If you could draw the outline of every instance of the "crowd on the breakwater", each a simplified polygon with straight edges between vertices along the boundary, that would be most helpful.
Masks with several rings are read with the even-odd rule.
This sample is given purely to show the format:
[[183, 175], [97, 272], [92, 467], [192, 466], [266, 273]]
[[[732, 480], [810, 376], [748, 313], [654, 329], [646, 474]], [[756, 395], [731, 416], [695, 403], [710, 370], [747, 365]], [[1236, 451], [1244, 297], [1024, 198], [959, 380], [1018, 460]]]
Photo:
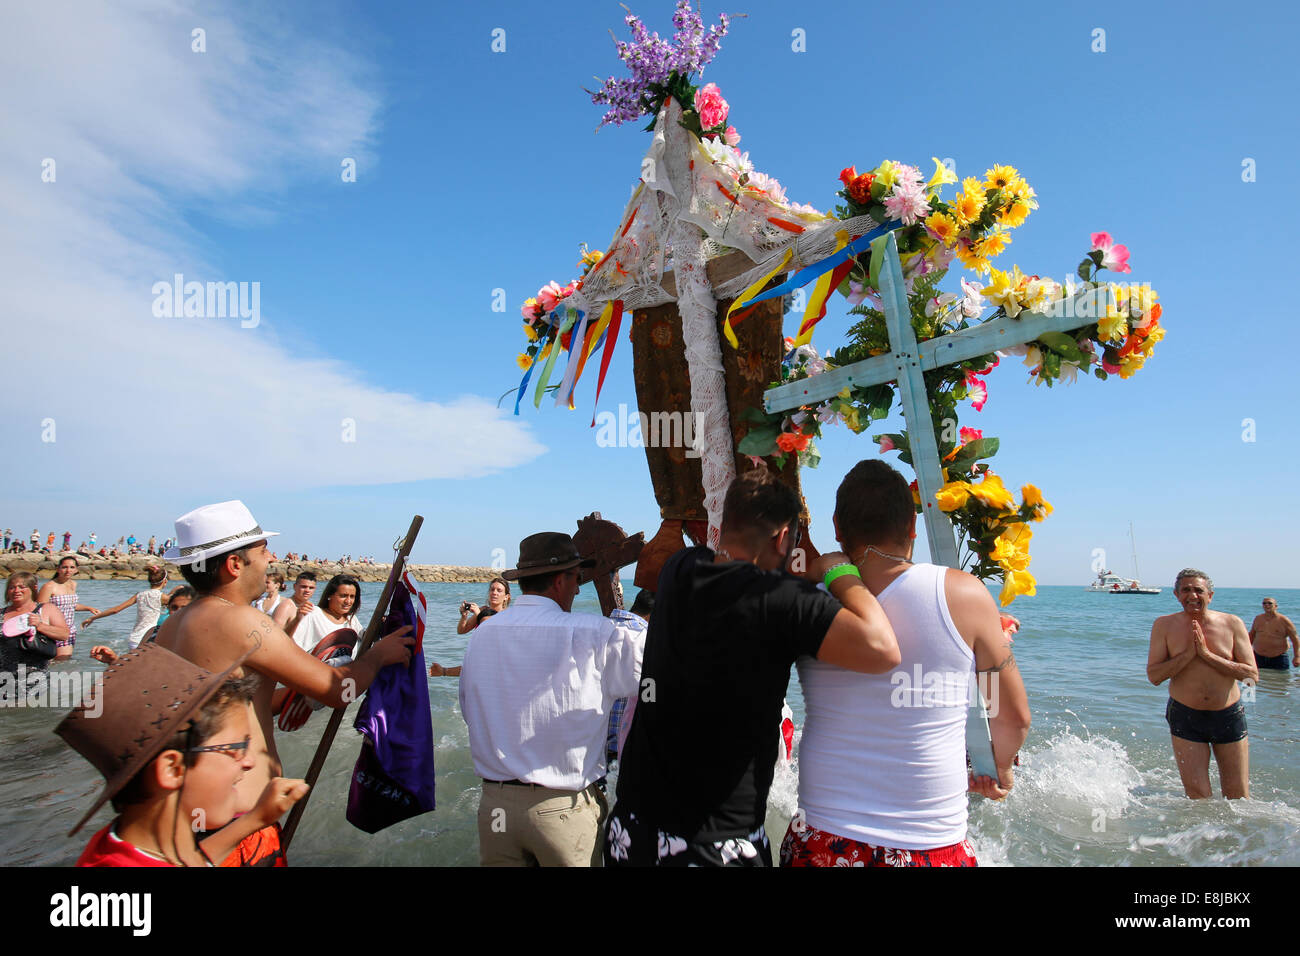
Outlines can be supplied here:
[[[160, 546], [155, 535], [151, 535], [146, 542], [133, 534], [120, 536], [115, 543], [105, 543], [97, 549], [98, 535], [92, 531], [87, 539], [83, 539], [74, 551], [71, 545], [73, 534], [68, 531], [63, 532], [61, 546], [55, 550], [56, 532], [47, 531], [42, 544], [42, 533], [35, 528], [26, 539], [6, 527], [0, 546], [4, 553], [57, 555], [71, 553], [86, 556], [112, 557], [154, 556], [161, 557], [175, 544], [175, 538], [167, 537]], [[281, 559], [273, 553], [272, 562], [325, 565], [376, 565], [374, 558], [368, 555], [354, 559], [351, 554], [343, 555], [333, 562], [319, 555], [312, 557], [304, 553], [289, 552]]]

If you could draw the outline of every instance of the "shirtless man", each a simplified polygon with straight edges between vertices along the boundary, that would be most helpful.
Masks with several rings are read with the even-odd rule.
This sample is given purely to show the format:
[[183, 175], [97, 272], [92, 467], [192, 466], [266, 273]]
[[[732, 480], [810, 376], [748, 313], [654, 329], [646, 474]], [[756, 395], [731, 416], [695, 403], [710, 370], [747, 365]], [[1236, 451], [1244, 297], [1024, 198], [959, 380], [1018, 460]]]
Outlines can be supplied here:
[[[1249, 633], [1257, 668], [1287, 670], [1292, 665], [1300, 667], [1300, 639], [1297, 635], [1297, 630], [1291, 619], [1277, 613], [1277, 601], [1270, 597], [1265, 597], [1262, 602], [1263, 612], [1254, 619]], [[1288, 640], [1292, 646], [1293, 650], [1290, 661], [1287, 656]]]
[[1259, 679], [1248, 635], [1241, 618], [1208, 609], [1214, 594], [1212, 580], [1202, 571], [1184, 568], [1176, 577], [1174, 591], [1184, 611], [1158, 618], [1153, 624], [1147, 667], [1148, 679], [1155, 685], [1171, 679], [1166, 715], [1171, 731], [1173, 750], [1187, 797], [1200, 800], [1211, 796], [1209, 765], [1211, 747], [1219, 769], [1224, 798], [1249, 798], [1247, 725], [1237, 681]]
[[287, 601], [283, 601], [276, 607], [273, 619], [277, 626], [289, 633], [291, 623], [310, 613], [313, 606], [311, 601], [317, 586], [317, 579], [314, 572], [300, 572], [295, 581], [291, 599]]
[[[168, 618], [159, 631], [156, 643], [217, 674], [231, 666], [246, 652], [251, 652], [243, 667], [264, 677], [253, 697], [250, 752], [256, 762], [236, 786], [238, 812], [250, 810], [271, 778], [283, 776], [272, 727], [271, 696], [278, 682], [331, 707], [341, 707], [358, 698], [385, 665], [409, 663], [412, 639], [407, 626], [377, 642], [365, 655], [344, 667], [332, 668], [301, 650], [282, 629], [250, 602], [265, 590], [266, 571], [271, 559], [266, 542], [274, 533], [263, 532], [242, 502], [234, 501], [199, 508], [175, 520], [178, 544], [164, 556], [178, 565], [187, 581], [194, 587], [198, 597], [184, 611]], [[277, 826], [253, 834], [225, 865], [272, 865], [269, 859], [282, 859]]]

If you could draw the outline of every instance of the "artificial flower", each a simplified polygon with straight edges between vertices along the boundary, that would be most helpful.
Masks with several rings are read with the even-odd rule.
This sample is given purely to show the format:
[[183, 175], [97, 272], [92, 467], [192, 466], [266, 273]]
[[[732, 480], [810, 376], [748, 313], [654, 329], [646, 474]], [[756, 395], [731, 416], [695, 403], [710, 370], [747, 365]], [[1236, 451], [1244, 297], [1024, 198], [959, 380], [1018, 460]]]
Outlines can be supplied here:
[[734, 148], [741, 141], [741, 136], [736, 130], [734, 126], [727, 126], [723, 134], [723, 138], [727, 145]]
[[973, 243], [966, 238], [956, 243], [954, 249], [956, 257], [964, 267], [981, 274], [988, 273], [992, 267], [990, 261], [976, 252]]
[[556, 282], [552, 281], [538, 291], [537, 299], [544, 313], [549, 313], [555, 309], [559, 301], [565, 297], [563, 290]]
[[970, 485], [970, 494], [988, 506], [1001, 511], [1007, 511], [1014, 508], [1014, 498], [1010, 491], [1006, 489], [1000, 477], [990, 471], [985, 473], [982, 483]]
[[921, 187], [912, 183], [898, 182], [891, 193], [883, 202], [886, 213], [890, 218], [901, 220], [904, 225], [910, 226], [930, 213], [930, 206]]
[[1036, 515], [1032, 520], [1041, 521], [1054, 510], [1053, 506], [1043, 497], [1041, 491], [1035, 486], [1031, 484], [1024, 484], [1021, 489], [1022, 497], [1024, 504], [1036, 508]]
[[710, 83], [696, 91], [694, 98], [694, 106], [700, 117], [701, 127], [705, 130], [710, 130], [725, 124], [729, 110], [729, 105], [722, 96], [716, 84]]
[[1109, 234], [1105, 232], [1091, 234], [1092, 251], [1100, 251], [1104, 254], [1100, 268], [1108, 269], [1117, 273], [1129, 273], [1131, 269], [1128, 263], [1130, 253], [1126, 246], [1115, 243]]
[[926, 184], [926, 188], [932, 195], [937, 194], [938, 188], [943, 185], [957, 183], [957, 177], [949, 168], [936, 157], [931, 157], [935, 164], [935, 171]]
[[950, 216], [941, 212], [933, 212], [925, 221], [926, 228], [933, 237], [949, 247], [956, 241], [959, 229], [955, 220]]
[[530, 323], [526, 323], [523, 328], [526, 338], [530, 341], [535, 341], [539, 338], [539, 334], [535, 327]]
[[879, 440], [879, 452], [882, 454], [889, 451], [895, 450], [896, 446], [892, 439], [889, 435], [882, 435]]
[[782, 432], [777, 438], [776, 442], [782, 452], [787, 453], [794, 451], [802, 451], [806, 449], [810, 441], [810, 436], [799, 432], [794, 433], [790, 432]]
[[1004, 232], [991, 232], [975, 243], [975, 250], [978, 255], [987, 258], [992, 258], [1002, 253], [1011, 242], [1011, 238]]
[[1010, 273], [995, 269], [991, 270], [991, 283], [983, 288], [982, 295], [996, 306], [1001, 306], [1009, 317], [1014, 318], [1024, 309], [1019, 299], [1021, 282], [1025, 278], [1016, 265]]
[[1033, 576], [1027, 571], [1018, 571], [1010, 570], [1005, 572], [1004, 585], [999, 596], [1000, 604], [1005, 607], [1021, 595], [1032, 596], [1036, 594], [1036, 582]]
[[941, 511], [948, 513], [959, 510], [967, 504], [972, 490], [972, 485], [964, 481], [953, 481], [946, 484], [935, 494], [935, 499]]
[[1112, 305], [1107, 308], [1107, 313], [1098, 322], [1098, 336], [1102, 342], [1117, 341], [1124, 338], [1128, 332], [1126, 316]]
[[965, 318], [979, 318], [984, 310], [982, 291], [983, 285], [977, 282], [969, 282], [963, 277], [961, 284], [963, 294], [959, 306], [961, 313]]
[[986, 384], [969, 371], [966, 376], [967, 396], [972, 402], [972, 407], [977, 411], [982, 411], [988, 396]]
[[963, 426], [959, 433], [960, 443], [964, 445], [983, 438], [982, 430]]
[[1006, 189], [1020, 182], [1019, 172], [1013, 167], [1006, 165], [998, 165], [986, 171], [984, 185], [986, 189]]
[[871, 188], [875, 178], [871, 173], [855, 176], [847, 185], [847, 192], [850, 198], [855, 202], [862, 205], [869, 203], [871, 199]]
[[516, 357], [517, 364], [521, 370], [526, 371], [532, 366], [534, 359], [525, 353], [521, 353]]

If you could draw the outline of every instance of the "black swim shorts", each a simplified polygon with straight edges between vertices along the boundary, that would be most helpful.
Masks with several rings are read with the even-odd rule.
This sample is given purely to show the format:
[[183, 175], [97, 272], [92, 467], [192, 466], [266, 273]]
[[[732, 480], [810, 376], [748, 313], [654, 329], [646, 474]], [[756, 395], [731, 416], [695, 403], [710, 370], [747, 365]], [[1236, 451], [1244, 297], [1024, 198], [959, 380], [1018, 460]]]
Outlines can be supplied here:
[[1235, 743], [1247, 737], [1247, 727], [1244, 704], [1240, 701], [1230, 707], [1216, 711], [1200, 710], [1188, 707], [1170, 698], [1165, 711], [1172, 735], [1188, 741], [1211, 744]]
[[1256, 653], [1254, 655], [1257, 668], [1286, 670], [1290, 668], [1291, 662], [1289, 655], [1285, 653], [1272, 657], [1264, 657]]

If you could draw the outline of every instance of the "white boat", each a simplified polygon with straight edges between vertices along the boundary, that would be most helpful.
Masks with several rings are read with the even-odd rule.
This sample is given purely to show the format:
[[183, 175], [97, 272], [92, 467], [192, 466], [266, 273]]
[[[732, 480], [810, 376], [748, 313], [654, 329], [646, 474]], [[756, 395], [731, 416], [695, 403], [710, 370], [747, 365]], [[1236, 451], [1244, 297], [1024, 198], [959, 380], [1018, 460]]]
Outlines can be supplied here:
[[[1102, 570], [1095, 581], [1085, 589], [1094, 592], [1103, 592], [1113, 594], [1161, 594], [1161, 588], [1143, 587], [1138, 577], [1124, 578], [1108, 570]], [[1130, 535], [1132, 543], [1132, 552], [1135, 574], [1138, 573], [1135, 542], [1132, 525], [1130, 523]]]

